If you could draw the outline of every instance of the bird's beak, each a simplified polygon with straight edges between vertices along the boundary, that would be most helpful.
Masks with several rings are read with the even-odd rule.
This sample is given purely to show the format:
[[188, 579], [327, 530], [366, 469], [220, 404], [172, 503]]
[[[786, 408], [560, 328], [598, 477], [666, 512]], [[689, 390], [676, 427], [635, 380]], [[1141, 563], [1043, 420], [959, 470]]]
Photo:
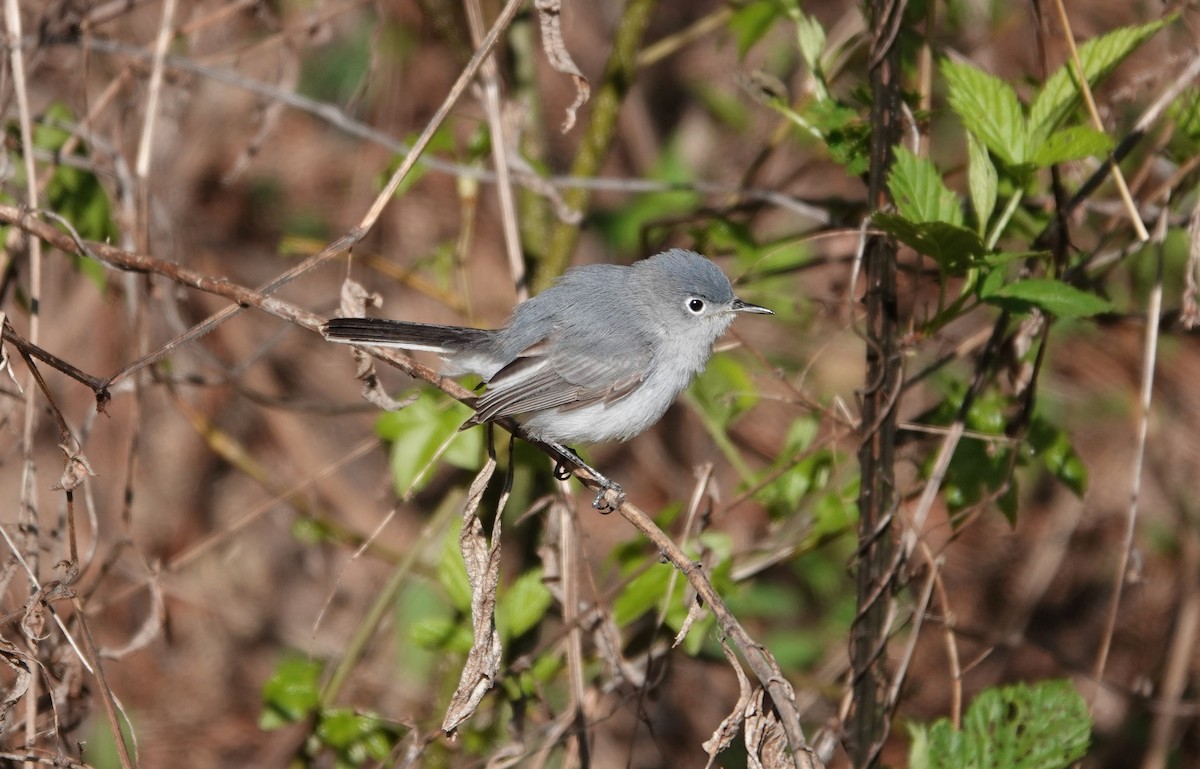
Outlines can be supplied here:
[[740, 299], [735, 297], [731, 304], [731, 310], [734, 312], [742, 312], [758, 314], [774, 314], [774, 312], [768, 308], [748, 303]]

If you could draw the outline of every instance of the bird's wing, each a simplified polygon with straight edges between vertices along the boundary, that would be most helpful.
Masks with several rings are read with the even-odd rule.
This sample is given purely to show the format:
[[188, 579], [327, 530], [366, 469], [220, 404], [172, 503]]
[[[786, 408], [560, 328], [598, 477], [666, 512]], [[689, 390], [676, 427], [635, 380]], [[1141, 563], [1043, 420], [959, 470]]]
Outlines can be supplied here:
[[472, 421], [478, 423], [497, 418], [556, 408], [571, 410], [598, 403], [611, 403], [631, 393], [643, 379], [651, 360], [649, 345], [635, 345], [631, 350], [625, 339], [623, 349], [606, 336], [590, 341], [594, 344], [578, 344], [570, 355], [563, 355], [552, 337], [543, 339], [526, 348], [510, 363], [495, 374], [487, 383], [487, 390], [477, 403], [477, 412]]

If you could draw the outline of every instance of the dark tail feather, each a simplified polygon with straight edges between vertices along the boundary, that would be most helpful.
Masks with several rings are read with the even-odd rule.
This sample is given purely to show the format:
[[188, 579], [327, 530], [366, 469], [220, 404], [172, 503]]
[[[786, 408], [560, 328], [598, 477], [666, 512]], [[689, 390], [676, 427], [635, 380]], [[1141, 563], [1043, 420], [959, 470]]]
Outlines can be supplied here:
[[327, 340], [336, 342], [369, 344], [446, 353], [460, 351], [483, 341], [493, 333], [488, 330], [374, 318], [333, 318], [323, 325], [322, 332]]

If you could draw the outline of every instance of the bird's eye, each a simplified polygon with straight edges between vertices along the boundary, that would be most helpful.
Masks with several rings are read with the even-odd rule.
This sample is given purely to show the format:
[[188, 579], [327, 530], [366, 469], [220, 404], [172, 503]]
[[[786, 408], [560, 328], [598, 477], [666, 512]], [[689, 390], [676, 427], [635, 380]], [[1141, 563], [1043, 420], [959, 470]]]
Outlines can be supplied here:
[[698, 315], [702, 313], [705, 308], [705, 304], [704, 301], [698, 298], [692, 297], [687, 300], [686, 305], [687, 309], [692, 313]]

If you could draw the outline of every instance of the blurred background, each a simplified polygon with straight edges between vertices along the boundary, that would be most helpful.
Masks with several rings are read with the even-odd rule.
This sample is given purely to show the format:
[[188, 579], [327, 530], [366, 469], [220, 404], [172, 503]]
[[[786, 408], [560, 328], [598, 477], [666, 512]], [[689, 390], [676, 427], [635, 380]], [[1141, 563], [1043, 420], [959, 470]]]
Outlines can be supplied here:
[[[504, 521], [499, 619], [506, 652], [500, 681], [452, 743], [439, 730], [470, 641], [469, 599], [456, 539], [465, 490], [483, 461], [483, 430], [454, 433], [470, 411], [431, 387], [380, 364], [383, 387], [414, 404], [387, 416], [362, 401], [351, 352], [300, 326], [249, 308], [120, 380], [102, 414], [90, 389], [44, 365], [38, 370], [93, 473], [71, 496], [56, 488], [68, 443], [35, 384], [32, 447], [26, 462], [29, 370], [11, 346], [13, 378], [0, 382], [0, 519], [9, 539], [4, 568], [5, 754], [67, 755], [97, 767], [120, 766], [99, 685], [48, 618], [41, 634], [30, 626], [30, 583], [13, 547], [45, 583], [63, 578], [71, 517], [81, 560], [75, 600], [47, 599], [77, 634], [82, 609], [142, 766], [488, 766], [700, 767], [707, 759], [701, 746], [737, 702], [738, 684], [706, 616], [677, 650], [668, 648], [689, 607], [683, 583], [624, 519], [593, 512], [590, 492], [571, 482], [582, 556], [575, 564], [585, 604], [599, 611], [583, 626], [588, 755], [571, 738], [561, 595], [548, 576], [561, 535], [549, 461], [527, 446], [500, 447], [501, 470], [514, 468]], [[535, 288], [569, 264], [626, 263], [672, 246], [697, 249], [715, 258], [746, 300], [774, 308], [776, 317], [739, 319], [702, 377], [655, 429], [625, 445], [590, 447], [584, 454], [703, 563], [736, 616], [775, 656], [797, 692], [806, 733], [841, 733], [854, 596], [857, 417], [865, 357], [855, 260], [865, 213], [863, 171], [808, 135], [779, 106], [803, 101], [814, 85], [782, 3], [566, 2], [560, 15], [565, 48], [594, 89], [573, 130], [560, 131], [576, 86], [546, 62], [533, 9], [521, 12], [497, 52], [506, 127], [525, 167], [554, 184], [515, 186], [521, 242]], [[909, 664], [884, 762], [906, 765], [909, 724], [945, 717], [987, 686], [1066, 678], [1092, 703], [1093, 745], [1085, 766], [1190, 764], [1200, 754], [1197, 507], [1200, 353], [1194, 334], [1167, 329], [1160, 345], [1133, 551], [1102, 686], [1090, 677], [1108, 626], [1133, 480], [1145, 306], [1156, 275], [1150, 258], [1115, 257], [1104, 284], [1118, 312], [1055, 327], [1036, 387], [1040, 448], [1010, 465], [1003, 438], [1025, 363], [1015, 350], [973, 412], [958, 464], [920, 533], [925, 553], [902, 572], [890, 665]], [[239, 0], [55, 2], [17, 4], [42, 206], [64, 215], [82, 235], [249, 288], [266, 284], [359, 224], [408, 145], [428, 123], [475, 49], [462, 6], [434, 1], [268, 3]], [[419, 165], [360, 243], [278, 289], [278, 298], [323, 317], [334, 316], [348, 275], [381, 297], [381, 316], [500, 326], [519, 296], [504, 246], [482, 91], [473, 86], [458, 103]], [[42, 253], [39, 346], [94, 377], [107, 378], [230, 304], [161, 276], [119, 272], [47, 247]], [[935, 367], [898, 401], [897, 496], [910, 513], [998, 312], [985, 307], [930, 326], [952, 278], [904, 251], [899, 300], [907, 374]], [[937, 57], [960, 58], [1018, 85], [1065, 60], [1060, 29], [1022, 5], [970, 1], [906, 10], [905, 45], [930, 41]], [[1195, 9], [1184, 5], [1177, 20], [1103, 82], [1101, 113], [1117, 139], [1195, 53]], [[836, 90], [864, 113], [865, 29], [857, 4], [831, 1], [803, 5], [825, 31]], [[0, 307], [19, 335], [30, 339], [29, 258], [16, 229], [8, 226]], [[1163, 4], [1081, 2], [1068, 9], [1078, 39], [1164, 17]], [[915, 115], [951, 185], [965, 188], [965, 148], [937, 93], [933, 112]], [[12, 58], [0, 83], [6, 111], [5, 206], [27, 201]], [[1078, 250], [1110, 253], [1130, 237], [1105, 228], [1116, 193], [1106, 188], [1072, 220]], [[1164, 253], [1165, 307], [1178, 308], [1185, 280], [1187, 203], [1179, 207]], [[625, 92], [605, 91], [605, 65], [635, 12], [647, 15]], [[621, 102], [594, 169], [581, 174], [581, 147], [609, 99]], [[1185, 160], [1163, 139], [1137, 160], [1164, 179]], [[915, 638], [911, 618], [935, 559], [941, 579]], [[156, 38], [166, 24], [169, 56], [156, 86], [151, 75]], [[1047, 215], [1054, 198], [1043, 183], [1028, 215]], [[499, 500], [499, 474], [481, 507], [489, 522]], [[745, 750], [722, 753], [721, 766], [746, 766]], [[1095, 168], [1063, 168], [1069, 186]], [[580, 199], [578, 178], [605, 180]], [[488, 24], [501, 4], [480, 3]]]

